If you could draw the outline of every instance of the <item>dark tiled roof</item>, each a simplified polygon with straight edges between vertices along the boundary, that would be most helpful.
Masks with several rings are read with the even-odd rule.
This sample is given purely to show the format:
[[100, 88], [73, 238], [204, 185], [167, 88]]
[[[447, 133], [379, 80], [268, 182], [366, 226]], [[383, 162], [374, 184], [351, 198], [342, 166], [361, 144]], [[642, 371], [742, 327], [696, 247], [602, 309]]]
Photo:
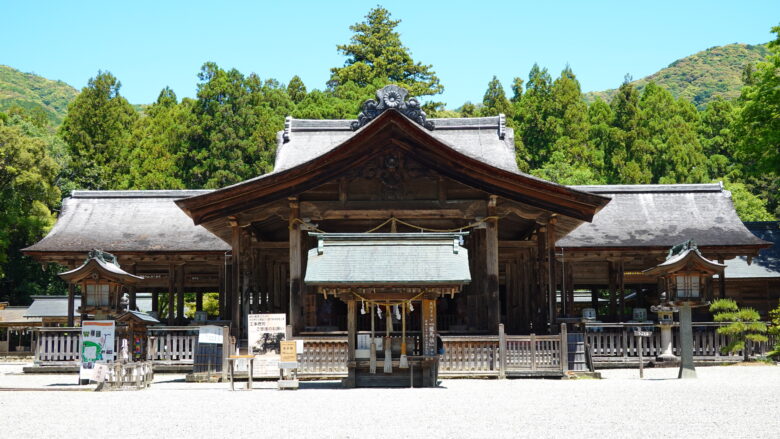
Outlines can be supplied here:
[[748, 265], [746, 257], [741, 257], [726, 261], [727, 266], [726, 271], [726, 279], [733, 278], [780, 278], [780, 222], [776, 221], [769, 221], [767, 222], [748, 222], [744, 223], [748, 230], [760, 239], [773, 243], [773, 247], [763, 249], [759, 252], [759, 256], [752, 259], [752, 263]]
[[594, 216], [592, 223], [585, 223], [557, 242], [557, 246], [569, 248], [631, 247], [670, 247], [690, 239], [700, 246], [754, 246], [766, 243], [748, 231], [738, 217], [733, 205], [730, 192], [724, 190], [720, 184], [572, 186], [572, 188], [611, 197], [612, 201]]
[[196, 190], [155, 190], [151, 191], [74, 191], [70, 198], [65, 198], [58, 221], [46, 237], [23, 251], [34, 252], [87, 252], [95, 248], [111, 252], [148, 251], [154, 252], [219, 251], [229, 250], [230, 246], [202, 227], [193, 225], [192, 220], [175, 204], [174, 200], [211, 192]]
[[[435, 129], [430, 134], [457, 151], [495, 167], [519, 174], [515, 158], [514, 145], [514, 131], [506, 126], [504, 117], [500, 115], [494, 117], [427, 119], [434, 123]], [[351, 127], [352, 120], [313, 120], [288, 118], [285, 130], [278, 135], [278, 144], [274, 172], [280, 172], [309, 161], [328, 152], [360, 131], [353, 131]]]

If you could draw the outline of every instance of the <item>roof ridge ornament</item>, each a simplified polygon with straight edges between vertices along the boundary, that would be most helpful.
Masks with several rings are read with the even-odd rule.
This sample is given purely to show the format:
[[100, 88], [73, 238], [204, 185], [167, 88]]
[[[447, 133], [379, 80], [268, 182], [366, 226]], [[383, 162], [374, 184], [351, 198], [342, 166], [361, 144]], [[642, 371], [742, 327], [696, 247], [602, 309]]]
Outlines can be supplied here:
[[377, 100], [370, 99], [365, 101], [362, 106], [362, 111], [358, 116], [358, 120], [351, 123], [351, 129], [357, 130], [365, 125], [385, 111], [389, 109], [394, 109], [430, 131], [435, 129], [434, 123], [426, 120], [426, 115], [416, 97], [410, 97], [407, 101], [408, 90], [402, 87], [395, 85], [388, 85], [376, 91]]

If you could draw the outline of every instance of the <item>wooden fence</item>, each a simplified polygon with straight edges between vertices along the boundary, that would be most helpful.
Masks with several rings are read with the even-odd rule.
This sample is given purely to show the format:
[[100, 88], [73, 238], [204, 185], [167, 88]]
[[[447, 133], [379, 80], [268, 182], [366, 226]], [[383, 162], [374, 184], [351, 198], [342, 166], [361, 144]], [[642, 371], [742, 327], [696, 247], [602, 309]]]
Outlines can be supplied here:
[[[149, 327], [149, 341], [147, 360], [157, 363], [168, 364], [192, 364], [198, 335], [198, 327]], [[60, 366], [77, 364], [80, 360], [80, 348], [81, 332], [79, 326], [70, 328], [36, 328], [34, 362], [36, 366]], [[118, 339], [114, 346], [121, 346]]]
[[[594, 361], [618, 361], [622, 358], [628, 360], [639, 356], [638, 338], [634, 336], [633, 331], [640, 328], [644, 330], [653, 330], [651, 337], [642, 337], [642, 354], [644, 358], [650, 359], [654, 358], [662, 353], [660, 328], [653, 324], [631, 323], [586, 323], [586, 338]], [[743, 352], [732, 354], [723, 354], [720, 349], [729, 343], [729, 336], [718, 334], [716, 329], [728, 323], [710, 322], [693, 322], [693, 336], [694, 358], [701, 360], [725, 360], [742, 358]], [[774, 345], [774, 340], [770, 338], [769, 342], [753, 343], [749, 348], [751, 357], [765, 355]], [[680, 346], [679, 330], [675, 326], [672, 330], [673, 353], [679, 356]]]

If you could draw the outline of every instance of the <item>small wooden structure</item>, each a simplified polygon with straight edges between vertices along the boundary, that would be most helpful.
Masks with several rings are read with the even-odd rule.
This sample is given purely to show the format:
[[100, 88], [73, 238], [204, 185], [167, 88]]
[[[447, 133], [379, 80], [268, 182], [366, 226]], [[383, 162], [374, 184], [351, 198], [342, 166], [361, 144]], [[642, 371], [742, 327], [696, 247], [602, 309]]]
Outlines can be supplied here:
[[144, 313], [136, 311], [128, 311], [118, 316], [116, 320], [120, 338], [126, 338], [129, 344], [130, 354], [133, 361], [141, 361], [147, 358], [148, 346], [148, 327], [160, 323], [157, 319]]
[[[114, 255], [94, 248], [89, 252], [87, 260], [78, 268], [60, 273], [60, 277], [71, 285], [78, 285], [82, 292], [82, 303], [78, 311], [82, 316], [82, 322], [85, 314], [93, 314], [96, 320], [114, 318], [124, 311], [124, 307], [121, 302], [123, 287], [134, 285], [144, 278], [126, 272], [120, 268]], [[74, 289], [69, 287], [68, 306], [68, 324], [72, 326], [74, 303]]]
[[[466, 284], [470, 282], [468, 251], [459, 244], [464, 233], [430, 233], [390, 234], [313, 234], [318, 240], [317, 247], [309, 251], [305, 283], [317, 287], [317, 292], [325, 296], [334, 296], [347, 303], [348, 331], [348, 376], [344, 381], [345, 387], [402, 386], [416, 385], [423, 387], [436, 387], [438, 366], [436, 298], [446, 295], [452, 297]], [[369, 359], [358, 358], [357, 308], [359, 302], [363, 313], [370, 312], [371, 324]], [[412, 352], [415, 342], [407, 336], [406, 327], [407, 315], [411, 316], [415, 303], [420, 309], [420, 347], [417, 353]], [[385, 327], [381, 363], [378, 358], [374, 315], [384, 316]], [[395, 351], [392, 337], [400, 335], [393, 328], [393, 319], [401, 320], [400, 342]]]

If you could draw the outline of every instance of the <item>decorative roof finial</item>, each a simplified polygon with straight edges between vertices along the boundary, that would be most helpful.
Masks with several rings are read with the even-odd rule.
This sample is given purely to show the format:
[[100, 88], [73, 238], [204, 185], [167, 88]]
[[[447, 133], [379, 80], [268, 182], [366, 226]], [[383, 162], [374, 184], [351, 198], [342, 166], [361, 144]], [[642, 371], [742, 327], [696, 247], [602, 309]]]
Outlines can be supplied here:
[[406, 89], [396, 85], [389, 85], [376, 91], [377, 100], [370, 99], [364, 102], [362, 109], [357, 121], [352, 122], [351, 126], [354, 131], [364, 126], [383, 112], [388, 109], [394, 109], [400, 112], [407, 117], [429, 130], [434, 130], [434, 123], [426, 120], [426, 114], [422, 109], [419, 102], [416, 98], [412, 97], [407, 100], [408, 91]]

